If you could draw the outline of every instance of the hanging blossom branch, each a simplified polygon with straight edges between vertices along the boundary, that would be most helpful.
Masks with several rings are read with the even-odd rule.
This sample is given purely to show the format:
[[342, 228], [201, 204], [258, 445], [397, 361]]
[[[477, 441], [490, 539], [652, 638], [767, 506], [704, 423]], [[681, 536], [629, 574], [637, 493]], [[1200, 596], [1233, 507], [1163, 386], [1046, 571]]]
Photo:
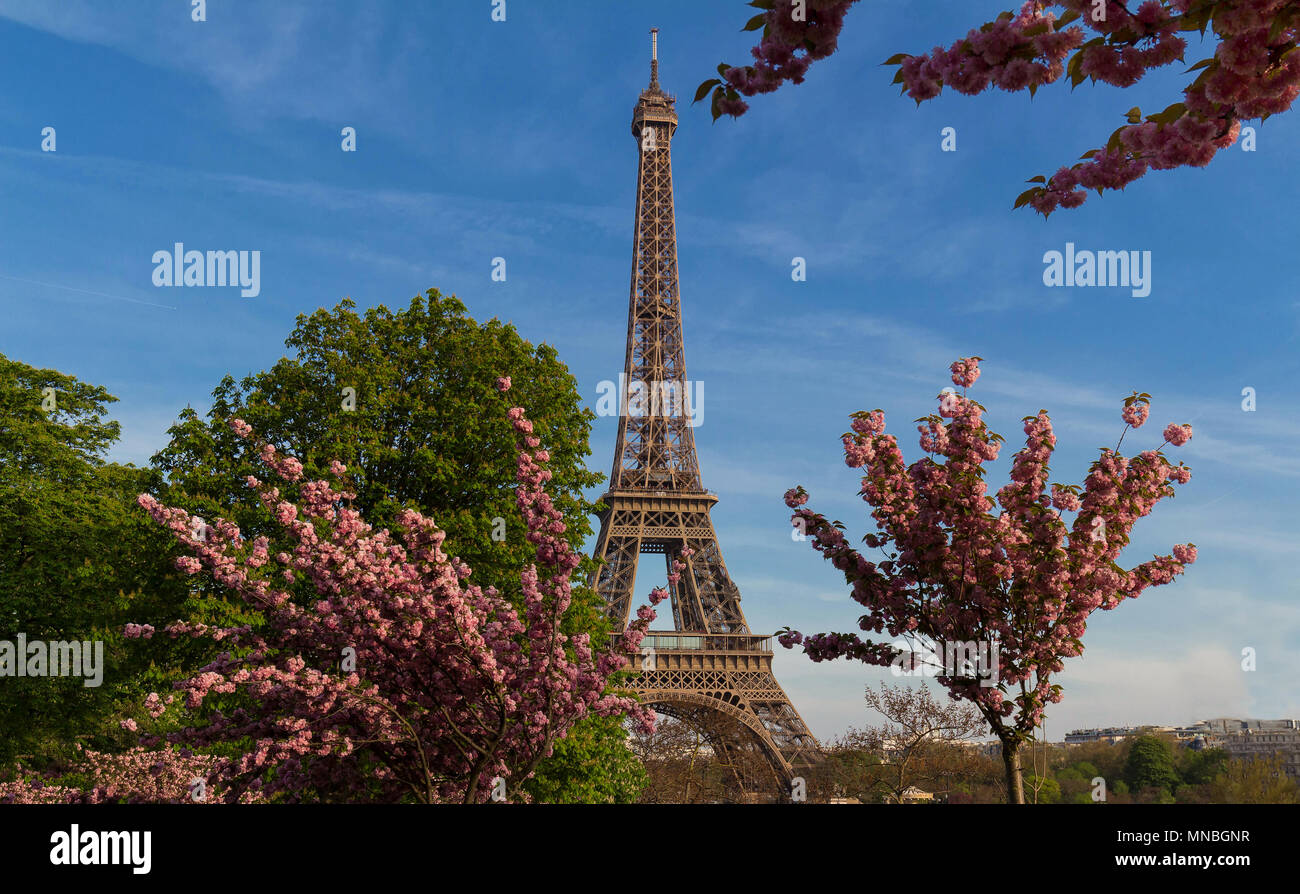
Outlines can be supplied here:
[[[1017, 750], [1042, 722], [1046, 705], [1062, 700], [1061, 687], [1051, 681], [1066, 658], [1081, 655], [1088, 616], [1097, 609], [1110, 610], [1152, 586], [1168, 583], [1196, 558], [1195, 545], [1182, 545], [1126, 571], [1116, 563], [1136, 520], [1149, 514], [1158, 501], [1173, 494], [1173, 484], [1190, 481], [1190, 469], [1172, 465], [1159, 450], [1146, 450], [1131, 459], [1105, 448], [1081, 487], [1048, 484], [1048, 460], [1057, 442], [1046, 410], [1025, 418], [1026, 446], [1014, 456], [1009, 483], [995, 495], [1003, 511], [994, 516], [995, 500], [987, 495], [984, 464], [997, 458], [1003, 440], [982, 422], [983, 406], [951, 390], [941, 395], [939, 414], [919, 419], [920, 447], [931, 455], [906, 466], [894, 435], [885, 435], [883, 411], [858, 412], [843, 439], [846, 465], [865, 470], [860, 493], [880, 531], [862, 537], [867, 547], [885, 551], [884, 561], [871, 561], [847, 543], [842, 526], [805, 507], [809, 495], [800, 487], [786, 493], [793, 524], [811, 536], [812, 546], [844, 574], [854, 600], [866, 608], [858, 623], [860, 630], [892, 637], [922, 637], [936, 643], [997, 643], [998, 659], [991, 686], [977, 674], [950, 667], [935, 678], [955, 698], [973, 702], [1002, 742], [1011, 801], [1020, 785]], [[805, 635], [787, 628], [778, 639], [787, 649], [799, 645], [814, 662], [844, 657], [886, 666], [906, 653], [893, 645], [864, 638], [853, 632]], [[1141, 426], [1147, 418], [1149, 397], [1135, 394], [1124, 402], [1125, 431]], [[966, 390], [979, 377], [978, 358], [963, 358], [952, 365], [952, 382]], [[1191, 426], [1171, 425], [1164, 430], [1165, 443], [1180, 446], [1191, 438]], [[1072, 526], [1063, 516], [1075, 512]]]
[[[1036, 90], [1067, 75], [1075, 88], [1085, 80], [1123, 87], [1134, 85], [1149, 70], [1184, 61], [1188, 41], [1180, 34], [1211, 31], [1219, 39], [1214, 54], [1187, 69], [1201, 72], [1183, 91], [1183, 100], [1145, 117], [1137, 106], [1125, 113], [1128, 123], [1114, 131], [1104, 146], [1086, 152], [1076, 164], [1028, 180], [1035, 185], [1018, 196], [1013, 207], [1028, 205], [1046, 217], [1059, 207], [1076, 208], [1086, 200], [1086, 190], [1122, 189], [1151, 170], [1207, 166], [1219, 150], [1235, 144], [1244, 120], [1261, 119], [1289, 110], [1300, 91], [1300, 55], [1295, 53], [1300, 32], [1300, 5], [1293, 0], [1090, 0], [1028, 0], [1017, 13], [1006, 12], [950, 45], [917, 55], [899, 53], [884, 63], [899, 67], [893, 81], [918, 103], [938, 96], [945, 87], [970, 96], [994, 86], [1007, 91]], [[798, 84], [811, 61], [833, 53], [845, 11], [853, 0], [810, 2], [805, 22], [790, 20], [799, 4], [761, 4], [763, 40], [753, 51], [757, 64], [741, 69], [719, 66], [727, 86], [715, 79], [714, 116], [743, 114], [748, 106], [738, 96], [773, 91], [786, 79]]]
[[[580, 717], [628, 715], [644, 731], [653, 731], [654, 714], [631, 697], [605, 691], [635, 652], [656, 612], [643, 605], [616, 648], [594, 648], [587, 633], [567, 637], [559, 628], [571, 600], [571, 577], [581, 560], [563, 537], [566, 527], [547, 491], [549, 457], [520, 406], [507, 413], [519, 440], [516, 501], [538, 561], [521, 571], [523, 613], [497, 591], [470, 583], [471, 568], [441, 551], [445, 535], [432, 520], [411, 509], [399, 515], [400, 543], [386, 530], [375, 532], [348, 503], [354, 495], [323, 480], [302, 483], [300, 505], [281, 499], [279, 490], [251, 476], [245, 481], [297, 545], [272, 557], [265, 536], [246, 543], [235, 525], [222, 519], [206, 530], [184, 511], [142, 494], [137, 501], [191, 553], [176, 562], [188, 574], [204, 570], [263, 614], [264, 625], [221, 629], [178, 621], [165, 632], [227, 643], [230, 649], [177, 687], [189, 712], [207, 709], [207, 722], [160, 737], [189, 749], [244, 750], [242, 756], [212, 758], [212, 790], [223, 799], [460, 802], [485, 801], [503, 780], [511, 799], [525, 799], [520, 785]], [[256, 446], [262, 465], [285, 482], [300, 482], [303, 464], [254, 439], [250, 425], [236, 418], [231, 428]], [[319, 599], [302, 605], [276, 585], [310, 581]], [[155, 694], [145, 704], [154, 720], [169, 709]], [[149, 637], [153, 628], [128, 624], [127, 636]], [[340, 480], [347, 468], [335, 461], [330, 473]], [[144, 735], [142, 746], [157, 746], [160, 736]], [[667, 596], [658, 588], [649, 595], [653, 605]], [[502, 377], [497, 388], [505, 393], [511, 380]]]
[[765, 11], [753, 16], [742, 31], [762, 30], [761, 42], [750, 50], [755, 60], [754, 65], [734, 66], [723, 63], [718, 66], [719, 78], [707, 80], [698, 86], [694, 101], [699, 102], [712, 90], [712, 116], [715, 121], [723, 114], [739, 118], [750, 107], [741, 97], [773, 92], [787, 81], [800, 85], [812, 62], [835, 53], [847, 9], [858, 0], [753, 0], [748, 5]]

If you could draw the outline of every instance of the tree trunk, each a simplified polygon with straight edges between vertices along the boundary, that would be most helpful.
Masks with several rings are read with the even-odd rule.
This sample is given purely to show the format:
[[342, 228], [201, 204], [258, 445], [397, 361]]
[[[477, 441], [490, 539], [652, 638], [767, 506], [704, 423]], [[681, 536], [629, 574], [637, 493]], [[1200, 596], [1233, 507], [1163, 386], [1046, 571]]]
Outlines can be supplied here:
[[1015, 804], [1025, 804], [1019, 749], [1020, 742], [1011, 739], [1003, 739], [1002, 744], [1002, 753], [1005, 770], [1005, 777], [1008, 803]]

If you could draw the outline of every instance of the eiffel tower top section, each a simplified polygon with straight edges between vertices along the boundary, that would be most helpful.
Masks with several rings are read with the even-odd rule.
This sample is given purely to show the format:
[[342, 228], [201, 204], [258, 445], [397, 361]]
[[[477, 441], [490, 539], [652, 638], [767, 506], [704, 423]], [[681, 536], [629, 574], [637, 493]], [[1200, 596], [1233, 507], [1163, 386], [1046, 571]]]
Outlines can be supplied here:
[[693, 434], [692, 392], [685, 371], [670, 146], [677, 127], [675, 98], [661, 89], [658, 80], [657, 32], [653, 29], [650, 85], [642, 91], [633, 114], [632, 131], [639, 148], [639, 157], [626, 357], [621, 392], [619, 432], [609, 492], [647, 492], [703, 495]]
[[677, 124], [675, 105], [676, 97], [662, 90], [658, 80], [657, 38], [658, 29], [651, 29], [652, 45], [650, 82], [647, 88], [641, 92], [634, 114], [632, 125], [633, 135], [640, 141], [643, 136], [643, 128], [648, 124], [666, 124], [670, 129], [669, 137]]

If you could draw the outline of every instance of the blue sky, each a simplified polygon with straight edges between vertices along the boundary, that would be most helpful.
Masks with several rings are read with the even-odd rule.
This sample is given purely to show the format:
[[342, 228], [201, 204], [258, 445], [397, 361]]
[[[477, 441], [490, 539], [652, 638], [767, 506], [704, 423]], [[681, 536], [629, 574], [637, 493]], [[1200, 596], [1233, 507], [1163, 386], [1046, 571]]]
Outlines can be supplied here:
[[[882, 59], [947, 43], [1006, 8], [999, 1], [861, 3], [849, 13], [838, 54], [814, 65], [805, 84], [754, 100], [745, 118], [714, 123], [689, 97], [720, 61], [744, 62], [754, 35], [738, 32], [752, 10], [740, 2], [508, 0], [506, 22], [491, 22], [491, 3], [208, 2], [207, 22], [191, 22], [188, 2], [0, 1], [0, 316], [0, 352], [109, 387], [124, 436], [113, 458], [144, 464], [186, 403], [206, 411], [215, 382], [272, 366], [297, 315], [351, 296], [362, 306], [401, 306], [430, 286], [459, 296], [476, 318], [512, 320], [526, 338], [555, 345], [594, 407], [599, 382], [617, 378], [623, 361], [636, 156], [629, 115], [648, 74], [648, 28], [660, 27], [661, 82], [679, 97], [680, 126], [673, 147], [688, 372], [705, 386], [705, 422], [696, 432], [705, 484], [721, 497], [713, 518], [753, 629], [848, 630], [859, 614], [836, 573], [806, 544], [791, 542], [782, 492], [801, 482], [817, 508], [862, 534], [867, 516], [838, 440], [852, 411], [882, 407], [910, 462], [920, 454], [911, 420], [931, 412], [953, 358], [985, 357], [974, 395], [1015, 452], [1022, 416], [1048, 408], [1059, 436], [1053, 480], [1080, 482], [1099, 447], [1119, 438], [1121, 399], [1136, 388], [1153, 394], [1152, 421], [1124, 446], [1155, 448], [1166, 422], [1192, 422], [1196, 437], [1176, 454], [1193, 467], [1193, 480], [1136, 527], [1126, 566], [1191, 540], [1201, 551], [1187, 575], [1091, 622], [1085, 657], [1066, 663], [1065, 700], [1048, 715], [1049, 739], [1077, 726], [1189, 722], [1207, 716], [1300, 716], [1296, 498], [1300, 485], [1300, 422], [1289, 404], [1300, 324], [1295, 258], [1294, 115], [1258, 123], [1258, 151], [1224, 150], [1208, 169], [1150, 174], [1125, 190], [1043, 219], [1009, 207], [1029, 176], [1050, 173], [1106, 139], [1132, 105], [1153, 112], [1180, 98], [1179, 64], [1127, 90], [1058, 84], [1029, 95], [944, 96], [920, 107], [900, 96]], [[820, 738], [872, 721], [860, 693], [889, 672], [778, 651], [777, 676]], [[180, 241], [193, 248], [261, 250], [261, 295], [242, 299], [234, 289], [155, 289], [151, 255]], [[1044, 287], [1043, 255], [1070, 242], [1082, 249], [1151, 251], [1154, 288], [1142, 299], [1125, 289]], [[601, 418], [594, 429], [592, 467], [607, 473], [617, 424]], [[340, 151], [342, 127], [356, 127], [358, 152]], [[491, 282], [491, 258], [507, 258], [507, 282]], [[940, 152], [942, 128], [957, 129], [957, 152]], [[794, 256], [808, 261], [807, 282], [791, 281]], [[45, 126], [56, 127], [57, 151], [40, 151]], [[1258, 670], [1240, 670], [1244, 647], [1256, 649]], [[1244, 387], [1257, 389], [1257, 410], [1242, 411]]]

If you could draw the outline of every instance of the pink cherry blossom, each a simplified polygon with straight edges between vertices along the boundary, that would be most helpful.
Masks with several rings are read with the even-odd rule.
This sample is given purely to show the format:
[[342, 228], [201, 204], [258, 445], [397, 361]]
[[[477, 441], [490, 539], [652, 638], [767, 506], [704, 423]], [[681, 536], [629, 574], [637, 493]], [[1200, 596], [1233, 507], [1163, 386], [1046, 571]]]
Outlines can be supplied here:
[[980, 358], [963, 358], [951, 364], [952, 381], [955, 386], [968, 387], [973, 386], [980, 375], [979, 364]]
[[1149, 415], [1149, 408], [1147, 404], [1139, 402], [1135, 402], [1129, 406], [1124, 407], [1122, 411], [1122, 418], [1127, 424], [1136, 429], [1144, 424]]
[[1164, 430], [1163, 435], [1166, 441], [1176, 447], [1185, 445], [1192, 438], [1192, 427], [1188, 425], [1169, 424]]

